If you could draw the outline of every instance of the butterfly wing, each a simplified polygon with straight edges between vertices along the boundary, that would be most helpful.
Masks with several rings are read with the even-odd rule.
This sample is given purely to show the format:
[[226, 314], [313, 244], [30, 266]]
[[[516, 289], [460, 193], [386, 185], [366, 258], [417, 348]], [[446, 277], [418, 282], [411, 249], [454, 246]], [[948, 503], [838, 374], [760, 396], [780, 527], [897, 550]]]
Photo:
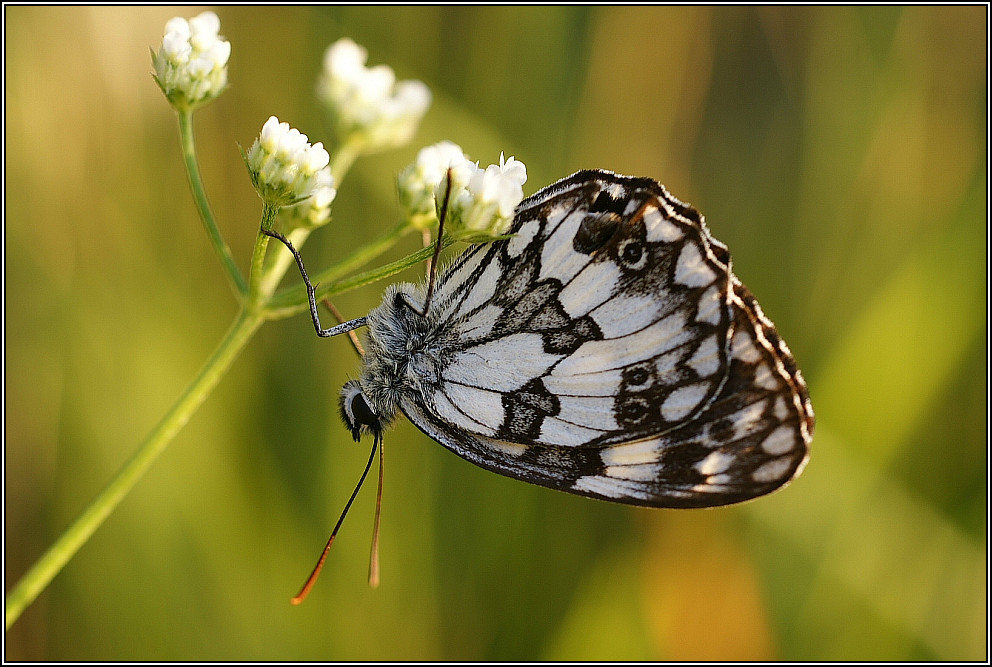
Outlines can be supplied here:
[[680, 507], [728, 504], [770, 492], [796, 475], [806, 459], [813, 417], [805, 387], [788, 351], [748, 291], [732, 275], [727, 249], [710, 236], [699, 214], [671, 196], [656, 181], [587, 170], [537, 192], [518, 207], [510, 239], [469, 249], [441, 275], [436, 295], [437, 316], [453, 341], [437, 382], [401, 400], [400, 407], [416, 426], [458, 455], [495, 472], [557, 489], [633, 504]]

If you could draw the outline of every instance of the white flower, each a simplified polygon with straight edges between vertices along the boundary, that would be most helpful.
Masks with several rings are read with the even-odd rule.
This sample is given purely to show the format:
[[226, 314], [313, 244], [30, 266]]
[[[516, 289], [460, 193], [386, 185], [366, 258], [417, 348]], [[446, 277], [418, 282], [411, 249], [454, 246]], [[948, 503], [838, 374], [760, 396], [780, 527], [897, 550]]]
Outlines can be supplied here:
[[330, 206], [337, 194], [329, 166], [325, 167], [317, 172], [316, 184], [310, 197], [295, 205], [284, 208], [281, 212], [285, 219], [283, 230], [287, 230], [298, 227], [312, 229], [326, 224], [330, 219]]
[[506, 160], [501, 152], [500, 163], [481, 170], [477, 162], [470, 162], [459, 146], [449, 141], [444, 141], [419, 150], [415, 162], [401, 171], [396, 180], [400, 203], [407, 210], [408, 218], [421, 228], [436, 223], [441, 214], [441, 210], [447, 203], [446, 232], [454, 235], [480, 237], [503, 235], [510, 228], [516, 208], [523, 199], [523, 185], [527, 178], [525, 165], [513, 157]]
[[[333, 187], [333, 180], [328, 169], [329, 155], [320, 142], [310, 145], [307, 136], [273, 116], [266, 121], [259, 135], [245, 156], [253, 184], [260, 197], [267, 203], [274, 206], [286, 206], [296, 204], [313, 195], [316, 187]], [[326, 170], [326, 177], [320, 174]]]
[[206, 103], [219, 95], [227, 85], [227, 64], [231, 51], [231, 44], [218, 34], [221, 22], [215, 13], [206, 11], [188, 21], [180, 17], [175, 17], [167, 22], [161, 48], [152, 54], [156, 80], [172, 105], [179, 109], [191, 109]]
[[459, 146], [449, 141], [444, 141], [423, 148], [419, 151], [415, 162], [401, 171], [397, 178], [397, 186], [400, 203], [407, 211], [409, 217], [418, 221], [423, 227], [437, 222], [434, 190], [445, 176], [449, 168], [467, 164], [474, 171], [475, 167], [468, 160]]
[[[448, 220], [453, 233], [467, 233], [488, 236], [498, 236], [506, 233], [512, 223], [515, 210], [523, 198], [522, 186], [526, 181], [526, 169], [524, 164], [512, 157], [505, 161], [502, 152], [499, 165], [491, 165], [484, 170], [468, 162], [470, 169], [463, 165], [451, 170], [451, 188], [448, 200]], [[437, 206], [442, 206], [447, 185], [442, 178], [435, 191]]]
[[401, 145], [409, 141], [431, 102], [431, 93], [424, 83], [412, 80], [396, 82], [393, 70], [384, 64], [366, 68], [367, 51], [346, 37], [334, 43], [325, 51], [323, 71], [318, 82], [317, 97], [326, 107], [333, 119], [336, 132], [341, 142], [351, 139], [360, 142], [363, 152], [371, 152]]
[[207, 11], [189, 20], [190, 40], [192, 47], [201, 52], [209, 50], [218, 39], [220, 24], [219, 17], [211, 11]]

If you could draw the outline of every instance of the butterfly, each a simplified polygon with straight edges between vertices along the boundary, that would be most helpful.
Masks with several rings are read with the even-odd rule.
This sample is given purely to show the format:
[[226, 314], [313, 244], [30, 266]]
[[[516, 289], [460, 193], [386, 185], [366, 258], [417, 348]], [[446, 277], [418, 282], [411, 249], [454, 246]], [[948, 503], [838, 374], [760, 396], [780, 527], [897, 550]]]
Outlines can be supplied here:
[[[365, 317], [321, 332], [327, 336], [366, 324], [368, 331], [362, 376], [343, 385], [340, 412], [356, 440], [368, 432], [380, 443], [383, 431], [401, 412], [425, 434], [464, 459], [499, 474], [562, 491], [633, 505], [676, 508], [720, 506], [755, 498], [782, 487], [799, 474], [807, 462], [815, 421], [807, 387], [790, 351], [749, 290], [733, 273], [728, 248], [711, 235], [700, 213], [669, 194], [657, 180], [586, 169], [553, 184], [520, 202], [507, 238], [470, 247], [438, 274], [436, 285], [395, 284], [386, 289], [381, 304]], [[311, 310], [320, 333], [311, 289]]]

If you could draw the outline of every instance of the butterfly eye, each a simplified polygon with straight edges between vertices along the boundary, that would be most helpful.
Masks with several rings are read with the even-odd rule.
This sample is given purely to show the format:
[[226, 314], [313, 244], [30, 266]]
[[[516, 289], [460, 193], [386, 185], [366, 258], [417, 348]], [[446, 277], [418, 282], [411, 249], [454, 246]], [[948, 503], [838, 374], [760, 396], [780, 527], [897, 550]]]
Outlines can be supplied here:
[[363, 394], [357, 394], [352, 398], [351, 408], [356, 424], [367, 426], [374, 431], [379, 425], [379, 420], [368, 404]]
[[382, 422], [369, 405], [360, 385], [357, 381], [351, 380], [342, 387], [340, 400], [341, 412], [342, 417], [352, 434], [355, 441], [359, 441], [362, 432], [365, 428], [375, 436], [382, 432]]

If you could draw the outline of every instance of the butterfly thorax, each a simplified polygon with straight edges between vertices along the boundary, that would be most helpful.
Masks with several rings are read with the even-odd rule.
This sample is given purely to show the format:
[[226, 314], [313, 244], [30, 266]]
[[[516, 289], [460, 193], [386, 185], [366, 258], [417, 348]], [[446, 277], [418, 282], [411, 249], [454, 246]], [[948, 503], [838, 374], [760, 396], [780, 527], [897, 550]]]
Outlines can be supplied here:
[[368, 320], [368, 334], [363, 373], [360, 383], [368, 404], [379, 417], [384, 427], [394, 419], [403, 397], [413, 395], [430, 395], [440, 382], [440, 374], [445, 362], [444, 353], [452, 347], [450, 339], [452, 334], [442, 322], [440, 304], [434, 302], [426, 315], [421, 314], [425, 289], [409, 283], [399, 283], [387, 288], [380, 306], [369, 313]]

